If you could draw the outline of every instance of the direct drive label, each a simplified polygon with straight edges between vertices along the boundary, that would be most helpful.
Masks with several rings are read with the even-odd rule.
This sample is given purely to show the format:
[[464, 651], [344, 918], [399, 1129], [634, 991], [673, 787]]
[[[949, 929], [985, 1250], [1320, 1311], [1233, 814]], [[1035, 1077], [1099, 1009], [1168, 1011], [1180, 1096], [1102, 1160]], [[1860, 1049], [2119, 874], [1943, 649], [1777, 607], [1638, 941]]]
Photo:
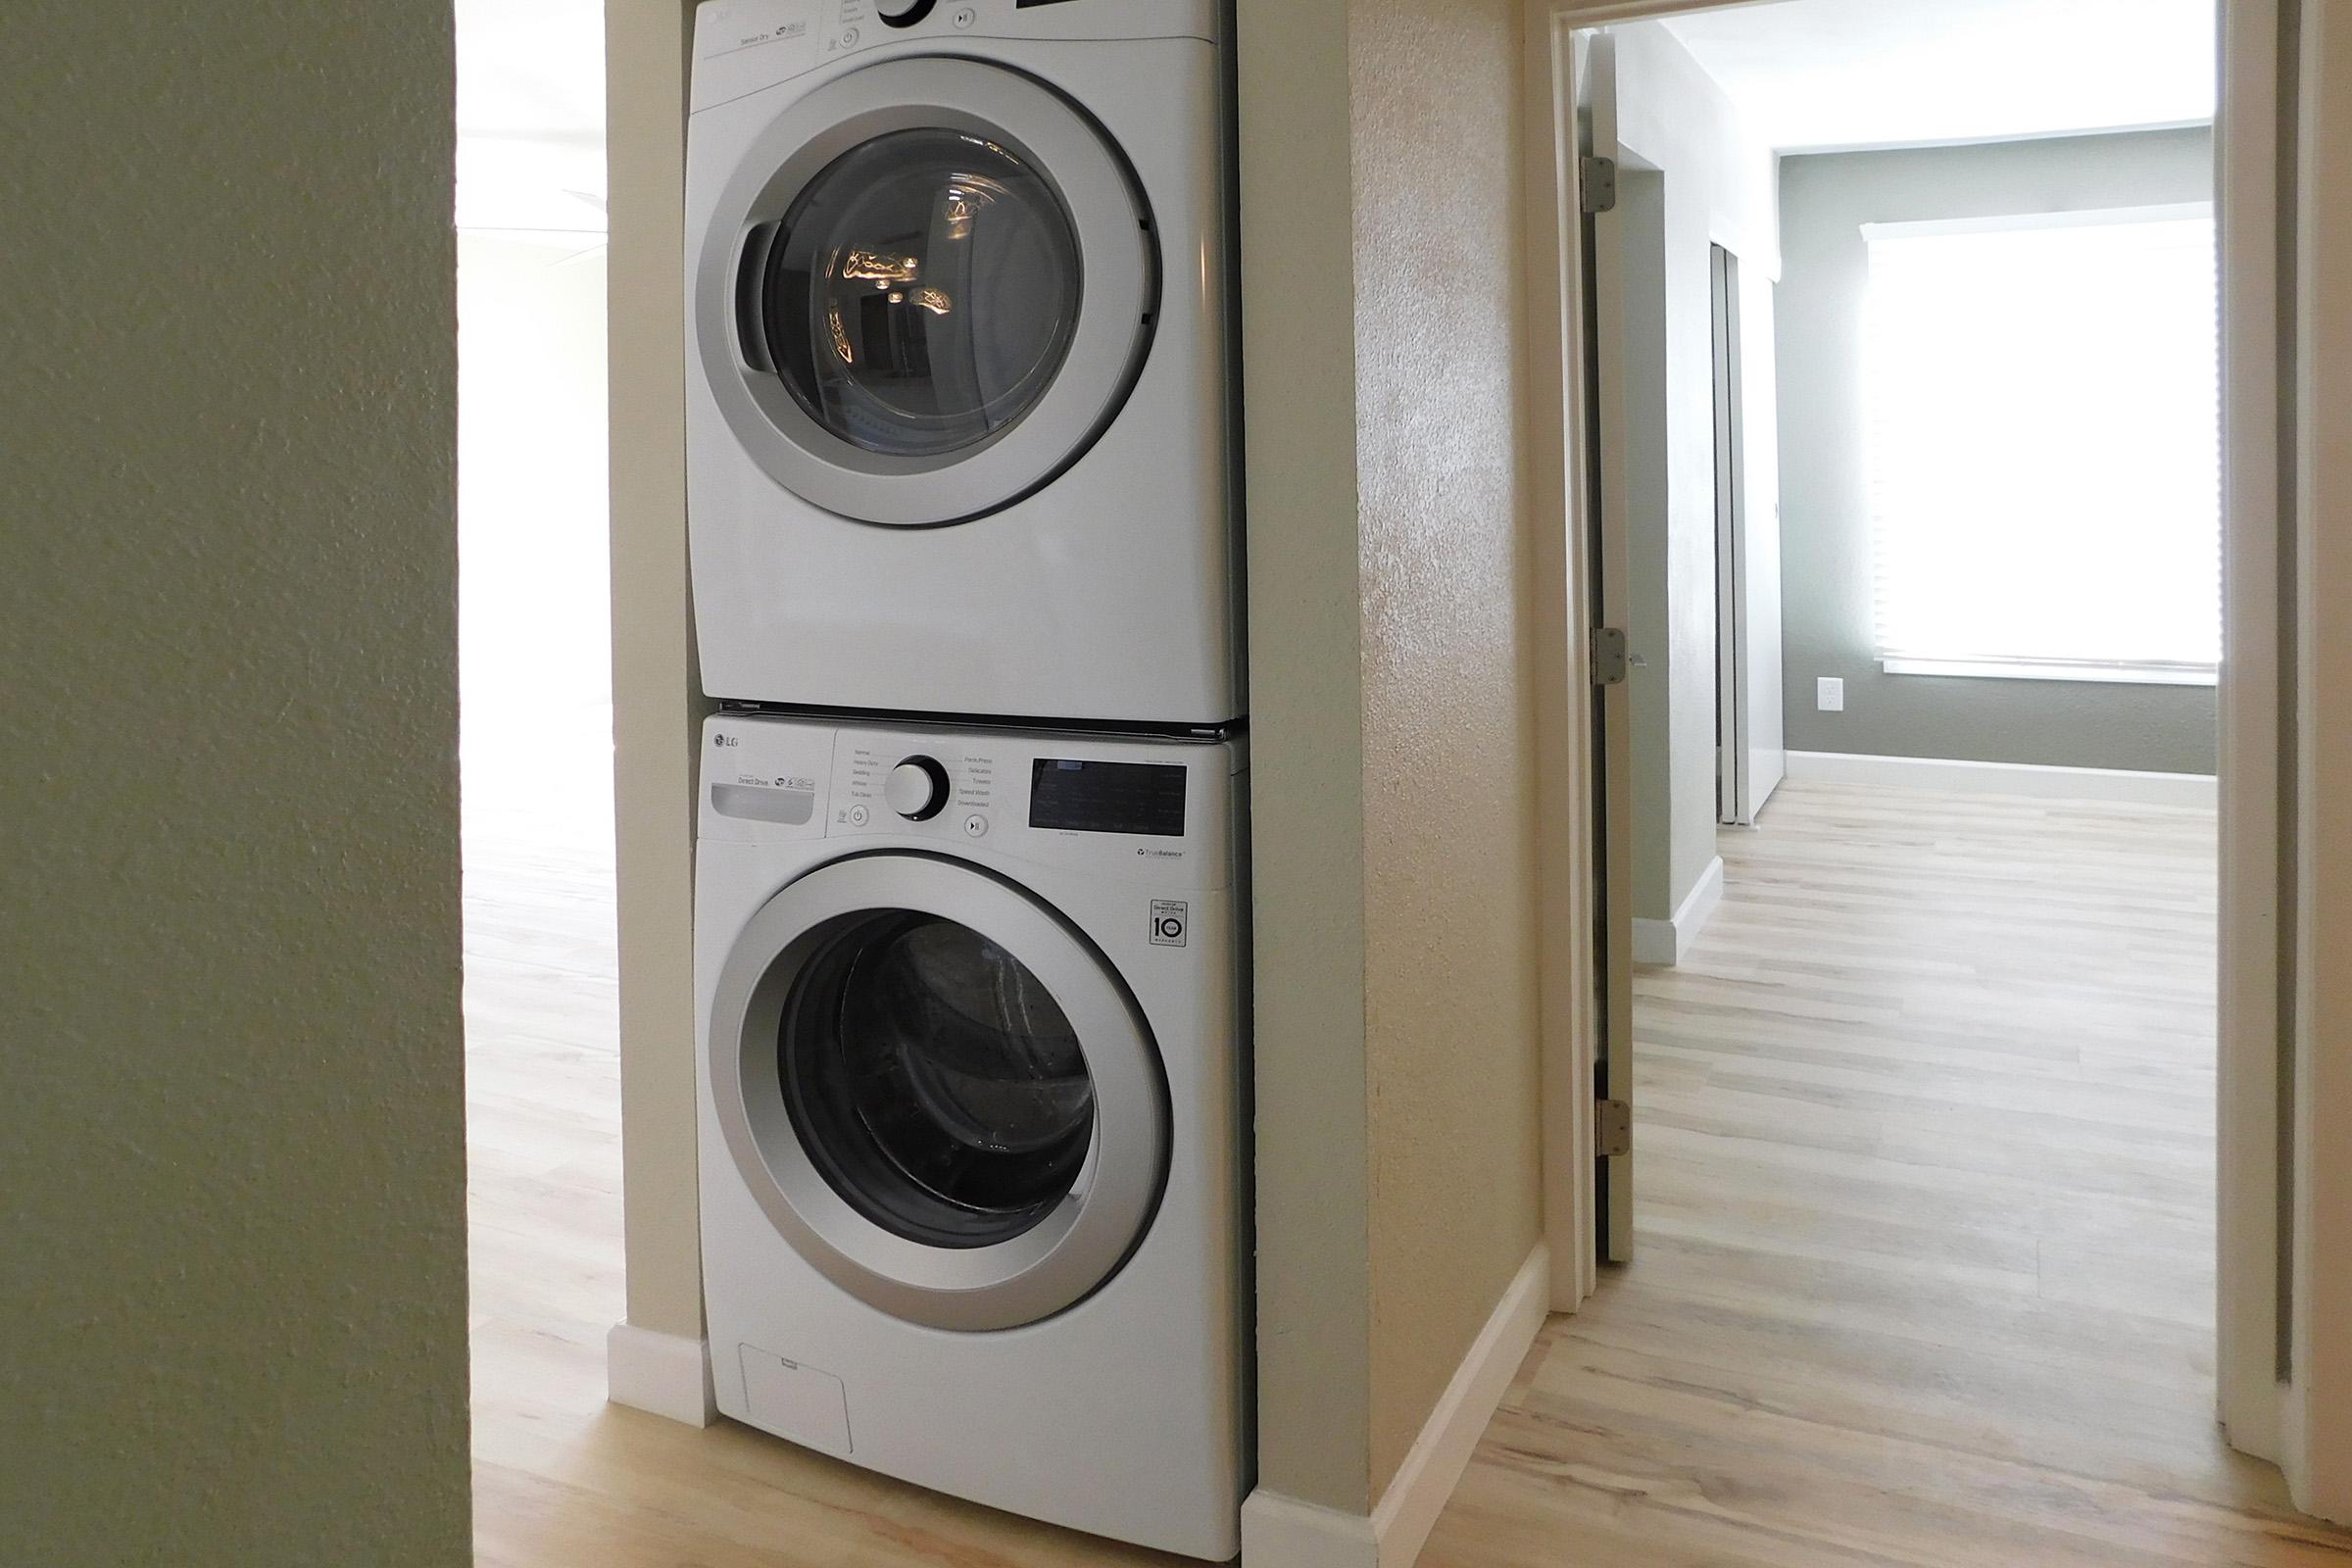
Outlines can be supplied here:
[[1182, 901], [1153, 901], [1152, 905], [1152, 926], [1150, 940], [1152, 945], [1182, 948], [1189, 944], [1189, 905]]

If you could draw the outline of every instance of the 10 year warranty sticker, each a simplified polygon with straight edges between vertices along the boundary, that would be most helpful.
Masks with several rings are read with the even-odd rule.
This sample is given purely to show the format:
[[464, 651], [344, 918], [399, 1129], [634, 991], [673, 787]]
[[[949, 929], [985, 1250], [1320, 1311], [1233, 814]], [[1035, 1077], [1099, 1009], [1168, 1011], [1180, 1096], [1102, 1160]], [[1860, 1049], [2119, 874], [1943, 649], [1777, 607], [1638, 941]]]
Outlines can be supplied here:
[[1189, 929], [1189, 906], [1182, 901], [1153, 901], [1152, 906], [1152, 928], [1150, 941], [1153, 945], [1183, 948], [1188, 945]]

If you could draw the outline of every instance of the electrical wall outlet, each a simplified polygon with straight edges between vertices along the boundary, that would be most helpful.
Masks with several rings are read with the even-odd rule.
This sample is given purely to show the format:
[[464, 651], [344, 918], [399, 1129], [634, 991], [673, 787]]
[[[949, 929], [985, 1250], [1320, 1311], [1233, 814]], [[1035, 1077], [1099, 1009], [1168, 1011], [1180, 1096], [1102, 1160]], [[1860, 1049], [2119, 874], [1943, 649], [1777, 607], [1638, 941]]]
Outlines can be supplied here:
[[1842, 712], [1845, 708], [1844, 680], [1839, 677], [1820, 677], [1817, 682], [1817, 706], [1821, 712]]

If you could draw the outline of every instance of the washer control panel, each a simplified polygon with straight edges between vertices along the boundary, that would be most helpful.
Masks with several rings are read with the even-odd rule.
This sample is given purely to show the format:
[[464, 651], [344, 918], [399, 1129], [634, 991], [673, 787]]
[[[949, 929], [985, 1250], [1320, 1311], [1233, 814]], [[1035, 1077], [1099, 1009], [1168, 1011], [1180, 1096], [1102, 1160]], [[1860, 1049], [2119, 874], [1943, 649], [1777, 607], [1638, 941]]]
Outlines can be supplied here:
[[998, 761], [991, 750], [941, 736], [912, 736], [901, 733], [843, 730], [835, 733], [833, 827], [858, 830], [878, 825], [886, 831], [945, 831], [949, 825], [966, 824], [965, 837], [984, 838], [996, 808]]
[[896, 847], [925, 843], [944, 853], [972, 854], [1208, 887], [1222, 886], [1230, 873], [1240, 756], [1237, 746], [1095, 737], [832, 726], [765, 715], [721, 713], [706, 724], [701, 831], [705, 838], [750, 841], [819, 838]]

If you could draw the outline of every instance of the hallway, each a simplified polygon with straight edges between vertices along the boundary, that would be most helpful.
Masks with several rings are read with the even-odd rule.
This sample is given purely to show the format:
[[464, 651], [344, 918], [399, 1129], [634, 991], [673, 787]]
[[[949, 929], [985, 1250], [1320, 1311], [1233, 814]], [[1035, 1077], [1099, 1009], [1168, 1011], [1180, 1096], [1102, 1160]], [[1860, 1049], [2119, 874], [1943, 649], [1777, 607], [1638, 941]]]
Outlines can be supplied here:
[[2296, 1523], [2276, 1473], [2227, 1451], [2212, 1419], [2214, 815], [2206, 809], [1899, 792], [1806, 782], [1784, 785], [1757, 831], [1726, 831], [1727, 899], [1682, 967], [1642, 972], [1637, 996], [1637, 1262], [1609, 1274], [1584, 1313], [1548, 1325], [1423, 1558], [1433, 1568], [1558, 1564], [1565, 1540], [1608, 1542], [1598, 1559], [1628, 1568], [1690, 1564], [2342, 1564], [2352, 1541]]

